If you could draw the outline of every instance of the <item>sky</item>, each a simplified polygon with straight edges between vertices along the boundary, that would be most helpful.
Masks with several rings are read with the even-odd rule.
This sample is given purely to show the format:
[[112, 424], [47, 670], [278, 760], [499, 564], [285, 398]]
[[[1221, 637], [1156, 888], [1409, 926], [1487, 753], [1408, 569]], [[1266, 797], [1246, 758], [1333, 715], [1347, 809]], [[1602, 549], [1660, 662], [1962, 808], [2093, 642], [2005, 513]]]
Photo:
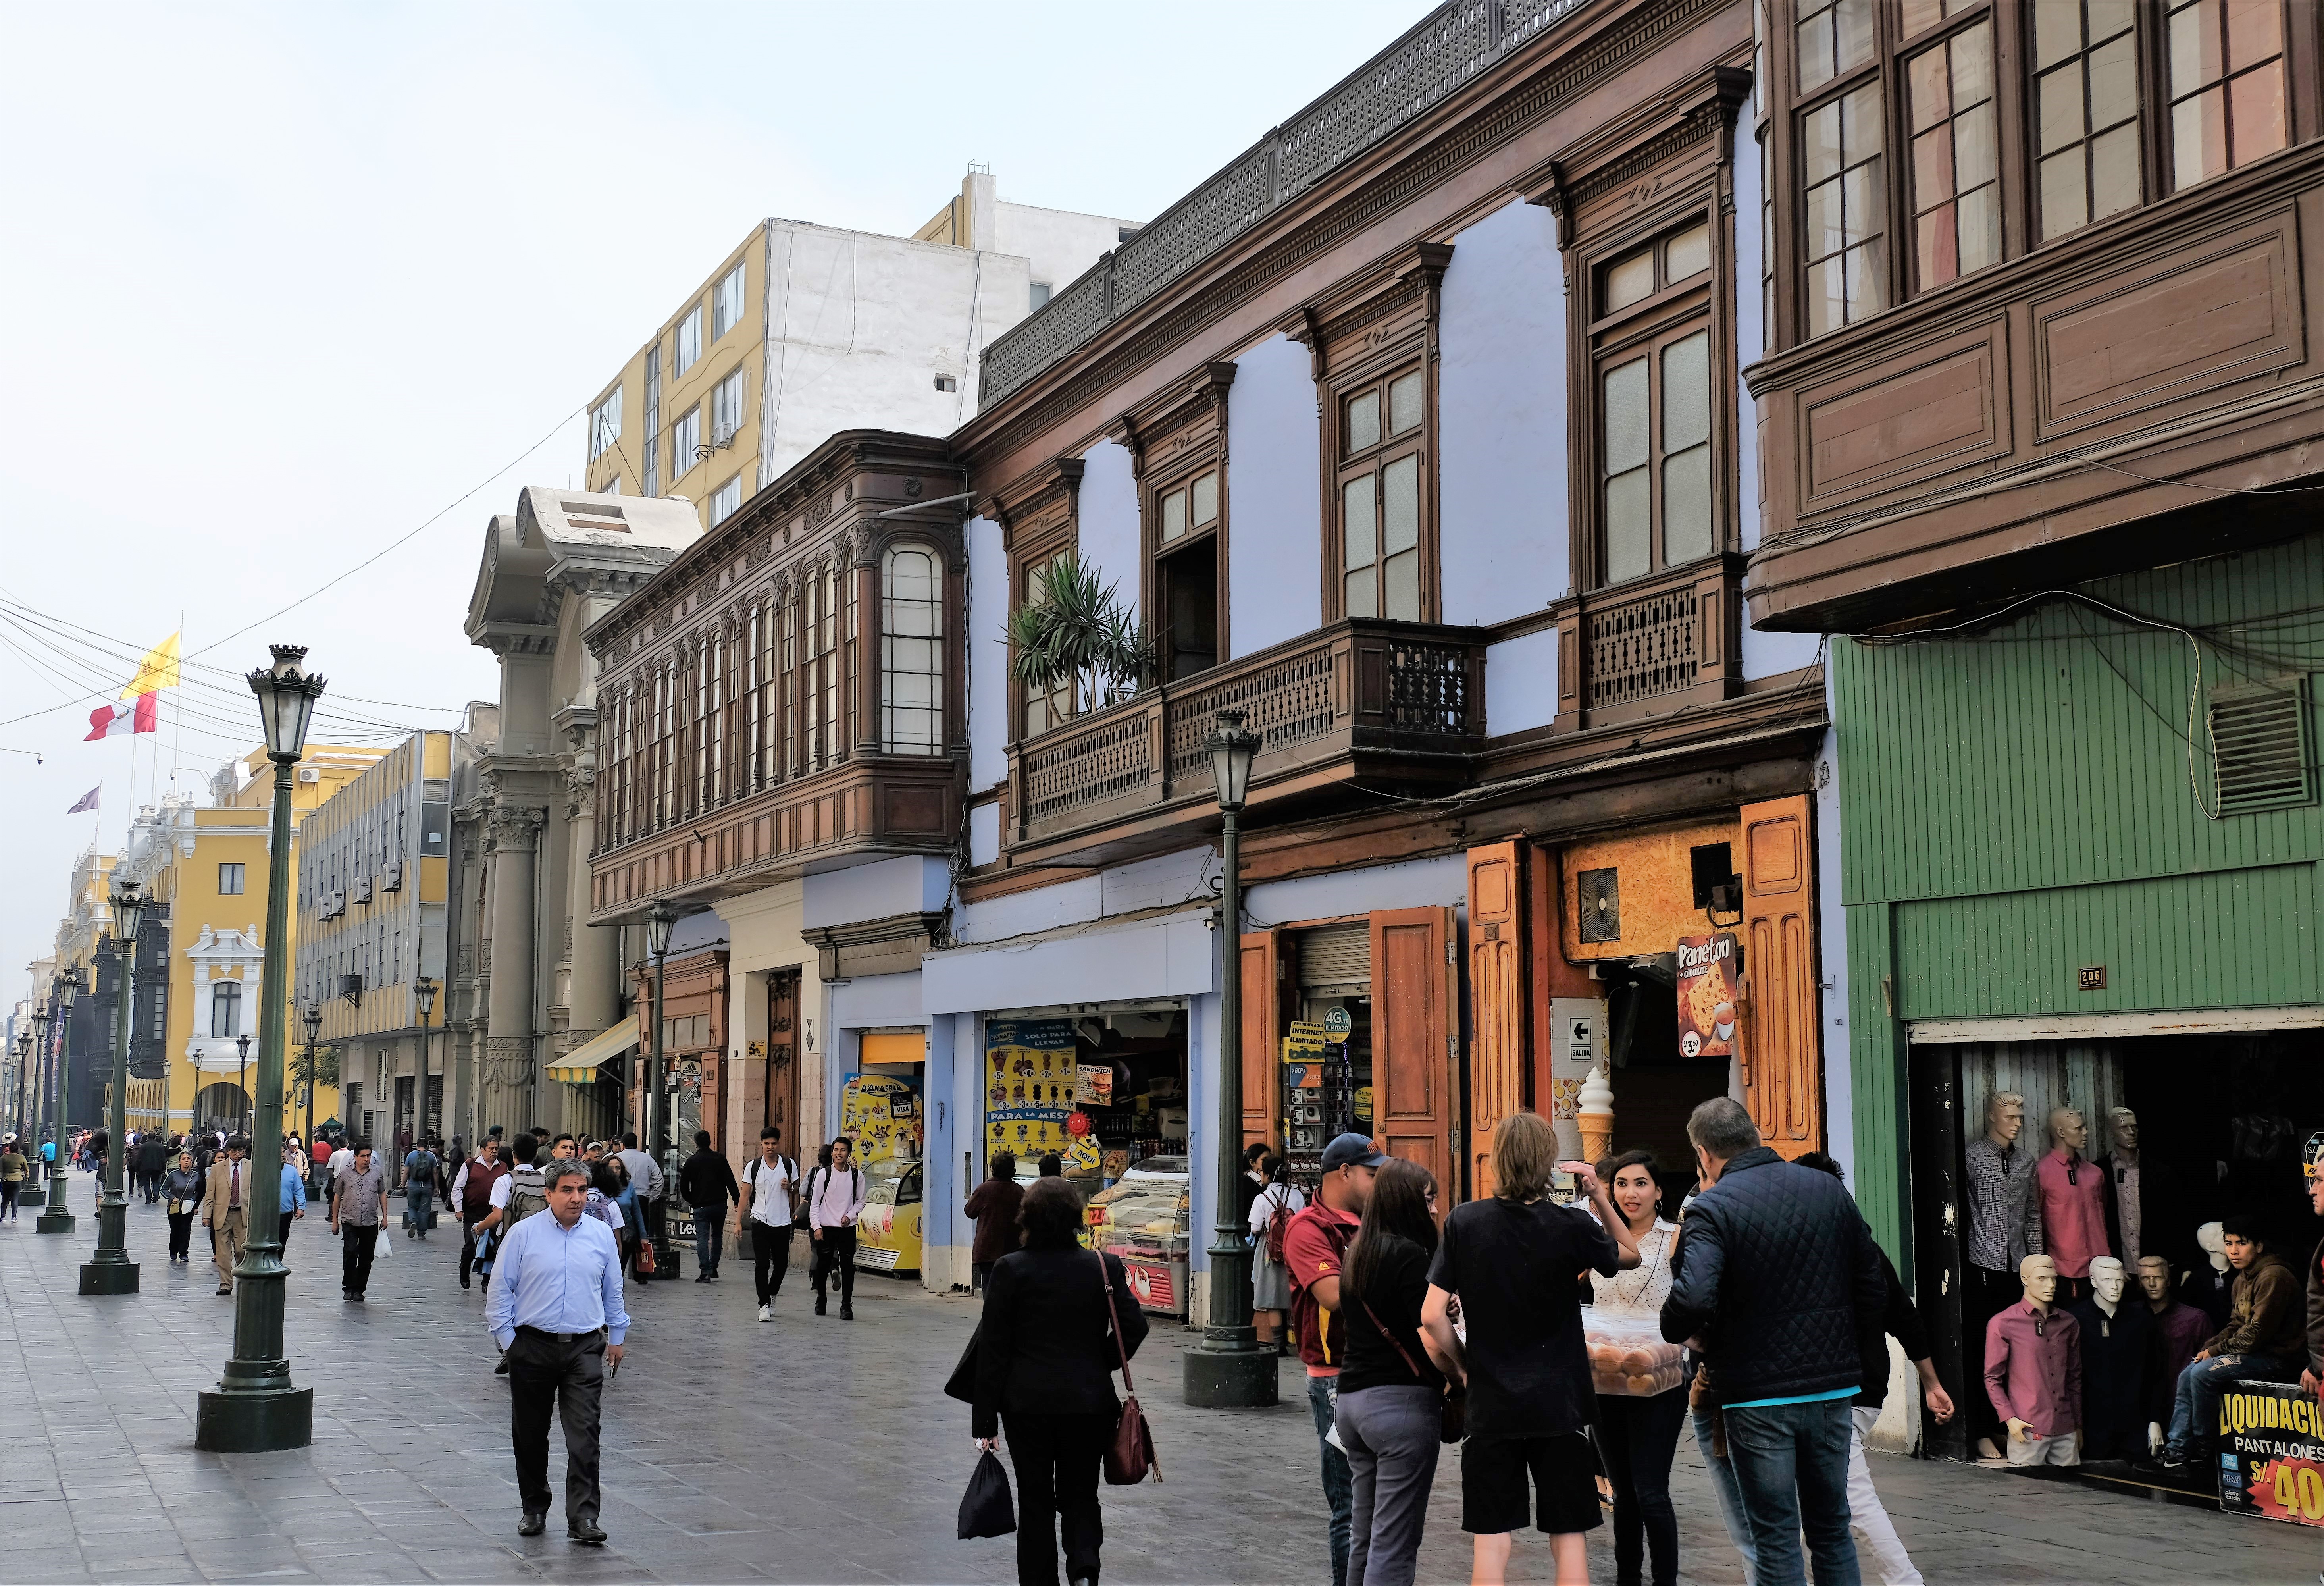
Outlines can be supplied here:
[[[1125, 4], [553, 4], [42, 5], [9, 0], [10, 91], [1, 97], [0, 355], [15, 376], [0, 384], [0, 998], [25, 994], [22, 967], [50, 951], [78, 853], [117, 851], [134, 808], [174, 789], [206, 799], [210, 772], [260, 742], [242, 673], [265, 662], [268, 642], [303, 643], [329, 686], [313, 740], [386, 743], [495, 694], [494, 665], [461, 632], [488, 521], [527, 484], [566, 484], [584, 465], [581, 411], [680, 299], [764, 217], [908, 235], [951, 198], [973, 159], [1011, 201], [1145, 219], [1158, 212], [1425, 14], [1422, 0], [1176, 0], [1167, 9]], [[89, 715], [182, 621], [188, 687], [164, 700], [159, 733], [83, 743]], [[97, 815], [63, 812], [101, 785]]]

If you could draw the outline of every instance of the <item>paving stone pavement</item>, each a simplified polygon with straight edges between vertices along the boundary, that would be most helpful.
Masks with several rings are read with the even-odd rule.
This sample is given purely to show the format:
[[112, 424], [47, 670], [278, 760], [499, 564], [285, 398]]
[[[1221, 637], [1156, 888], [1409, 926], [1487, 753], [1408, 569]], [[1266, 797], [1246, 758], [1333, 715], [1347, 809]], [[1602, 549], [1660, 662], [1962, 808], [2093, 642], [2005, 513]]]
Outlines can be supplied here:
[[[596, 1581], [1001, 1582], [1014, 1578], [1010, 1540], [954, 1541], [956, 1504], [973, 1460], [965, 1409], [939, 1392], [973, 1323], [973, 1304], [871, 1276], [859, 1279], [856, 1323], [812, 1317], [803, 1272], [788, 1277], [773, 1325], [757, 1324], [747, 1263], [731, 1259], [724, 1280], [632, 1288], [631, 1351], [604, 1405], [606, 1548], [570, 1545], [555, 1514], [546, 1535], [520, 1539], [506, 1407], [478, 1293], [456, 1287], [456, 1236], [397, 1241], [360, 1308], [337, 1296], [337, 1244], [315, 1215], [290, 1234], [287, 1328], [297, 1379], [318, 1389], [312, 1448], [276, 1455], [218, 1456], [192, 1449], [196, 1393], [213, 1383], [231, 1345], [231, 1311], [207, 1261], [171, 1267], [161, 1208], [134, 1204], [128, 1227], [144, 1285], [137, 1296], [81, 1298], [76, 1274], [95, 1240], [88, 1178], [74, 1176], [75, 1235], [41, 1239], [29, 1218], [0, 1227], [0, 1578], [9, 1581]], [[2318, 1578], [2317, 1533], [1955, 1464], [1875, 1456], [1876, 1477], [1900, 1532], [1930, 1582], [2305, 1582]], [[1266, 1412], [1195, 1412], [1178, 1403], [1178, 1351], [1194, 1334], [1163, 1324], [1135, 1362], [1167, 1481], [1104, 1493], [1109, 1582], [1327, 1582], [1314, 1442], [1296, 1365], [1284, 1370], [1284, 1404]], [[1682, 1443], [1674, 1480], [1685, 1581], [1723, 1586], [1741, 1580], [1692, 1443]], [[1458, 1457], [1450, 1450], [1439, 1471], [1420, 1568], [1424, 1581], [1465, 1581], [1469, 1547], [1458, 1526]], [[1511, 1580], [1550, 1579], [1539, 1538], [1518, 1543]], [[1591, 1535], [1592, 1579], [1613, 1579], [1609, 1535]], [[552, 1435], [552, 1480], [561, 1493], [562, 1441]]]

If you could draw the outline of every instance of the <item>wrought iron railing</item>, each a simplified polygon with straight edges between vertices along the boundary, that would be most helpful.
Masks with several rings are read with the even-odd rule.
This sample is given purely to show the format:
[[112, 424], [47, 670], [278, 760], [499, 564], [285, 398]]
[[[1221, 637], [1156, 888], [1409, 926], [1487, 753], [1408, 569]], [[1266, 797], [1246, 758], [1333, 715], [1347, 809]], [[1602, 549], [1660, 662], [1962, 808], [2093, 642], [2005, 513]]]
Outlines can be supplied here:
[[1461, 87], [1581, 5], [1583, 0], [1450, 0], [1389, 47], [1140, 230], [1038, 310], [989, 344], [981, 355], [979, 410], [1001, 401], [1096, 335], [1113, 318], [1150, 299], [1339, 166]]

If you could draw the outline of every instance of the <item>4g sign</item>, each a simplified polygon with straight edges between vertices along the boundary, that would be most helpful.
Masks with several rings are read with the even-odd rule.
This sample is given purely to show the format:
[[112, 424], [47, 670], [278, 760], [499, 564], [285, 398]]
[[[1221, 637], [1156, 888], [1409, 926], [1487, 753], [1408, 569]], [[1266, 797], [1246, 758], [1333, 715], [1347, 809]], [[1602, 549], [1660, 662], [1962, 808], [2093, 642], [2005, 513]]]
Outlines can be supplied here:
[[2324, 1527], [2324, 1408], [2293, 1385], [2241, 1382], [2219, 1399], [2220, 1490], [2223, 1511]]

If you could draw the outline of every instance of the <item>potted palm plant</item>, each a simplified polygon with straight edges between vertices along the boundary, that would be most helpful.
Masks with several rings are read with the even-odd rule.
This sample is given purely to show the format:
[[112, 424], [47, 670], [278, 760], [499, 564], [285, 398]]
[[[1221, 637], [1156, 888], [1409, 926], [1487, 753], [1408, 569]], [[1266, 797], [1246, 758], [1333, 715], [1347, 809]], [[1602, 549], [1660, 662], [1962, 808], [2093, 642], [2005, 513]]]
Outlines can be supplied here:
[[1012, 650], [1011, 673], [1026, 688], [1046, 693], [1071, 685], [1074, 713], [1104, 708], [1132, 696], [1158, 669], [1151, 639], [1118, 598], [1117, 586], [1102, 583], [1098, 571], [1067, 556], [1031, 574], [1024, 603], [1010, 615], [1004, 635]]

